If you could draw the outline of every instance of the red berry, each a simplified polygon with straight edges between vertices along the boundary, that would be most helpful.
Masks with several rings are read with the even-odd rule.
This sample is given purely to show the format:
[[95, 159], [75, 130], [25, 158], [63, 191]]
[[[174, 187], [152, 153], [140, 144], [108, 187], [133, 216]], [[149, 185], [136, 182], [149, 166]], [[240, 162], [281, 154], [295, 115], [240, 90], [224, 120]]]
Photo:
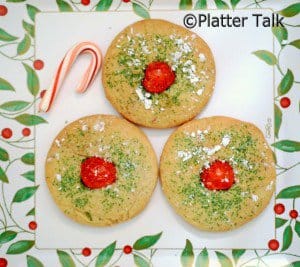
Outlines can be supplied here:
[[289, 214], [292, 219], [296, 219], [298, 216], [298, 211], [296, 210], [291, 210], [289, 213]]
[[40, 96], [42, 99], [45, 94], [47, 90], [43, 90], [40, 92]]
[[0, 267], [6, 267], [8, 264], [7, 260], [4, 258], [0, 258]]
[[90, 0], [81, 0], [81, 4], [84, 5], [89, 5], [90, 4]]
[[282, 108], [286, 108], [290, 106], [291, 102], [291, 101], [288, 97], [284, 97], [280, 99], [280, 104]]
[[269, 250], [274, 250], [274, 251], [278, 249], [279, 247], [279, 242], [275, 239], [270, 240], [268, 243], [268, 247], [271, 249]]
[[90, 256], [92, 252], [90, 248], [86, 247], [82, 249], [82, 255], [86, 257]]
[[130, 254], [132, 251], [132, 247], [129, 245], [127, 245], [123, 247], [123, 252], [126, 254]]
[[126, 3], [130, 2], [130, 0], [123, 0], [124, 3]]
[[22, 131], [22, 135], [25, 137], [29, 136], [31, 134], [31, 130], [28, 128], [24, 128]]
[[1, 134], [3, 138], [7, 139], [11, 138], [13, 133], [11, 129], [9, 128], [4, 128], [3, 130], [2, 128]]
[[81, 179], [84, 185], [89, 188], [92, 189], [102, 188], [114, 183], [116, 180], [116, 168], [114, 164], [103, 159], [104, 158], [96, 157], [90, 157], [82, 161], [81, 166]]
[[38, 59], [39, 60], [35, 60], [33, 63], [33, 67], [37, 70], [39, 70], [43, 69], [44, 65], [44, 62], [43, 61]]
[[174, 82], [176, 77], [175, 73], [167, 63], [163, 62], [151, 62], [147, 67], [145, 71], [145, 75], [142, 84], [146, 91], [150, 92], [151, 93], [161, 93], [169, 88]]
[[5, 16], [7, 14], [8, 10], [6, 6], [2, 5], [0, 5], [0, 16]]
[[234, 173], [233, 169], [229, 163], [216, 160], [207, 168], [204, 167], [201, 172], [200, 175], [201, 180], [206, 188], [210, 190], [226, 190], [230, 188], [233, 184], [234, 182]]
[[34, 221], [32, 221], [28, 224], [29, 228], [29, 229], [34, 230], [38, 229], [37, 228], [37, 223]]
[[284, 213], [285, 209], [285, 206], [283, 204], [279, 203], [275, 205], [274, 208], [274, 212], [279, 215]]

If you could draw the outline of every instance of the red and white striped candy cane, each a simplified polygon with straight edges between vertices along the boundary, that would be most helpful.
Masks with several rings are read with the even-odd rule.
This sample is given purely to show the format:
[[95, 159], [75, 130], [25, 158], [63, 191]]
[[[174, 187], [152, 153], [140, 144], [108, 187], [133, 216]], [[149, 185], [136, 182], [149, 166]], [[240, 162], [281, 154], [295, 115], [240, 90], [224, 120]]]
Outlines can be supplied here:
[[90, 63], [87, 69], [84, 74], [82, 79], [77, 87], [76, 91], [80, 93], [85, 92], [88, 87], [92, 82], [95, 78], [97, 74], [100, 69], [102, 62], [102, 55], [100, 50], [96, 44], [89, 42], [82, 42], [74, 46], [68, 51], [63, 59], [60, 64], [53, 79], [52, 83], [49, 89], [47, 89], [39, 105], [39, 112], [48, 112], [54, 100], [58, 90], [61, 86], [64, 80], [76, 59], [80, 54], [87, 53], [91, 54], [92, 58]]

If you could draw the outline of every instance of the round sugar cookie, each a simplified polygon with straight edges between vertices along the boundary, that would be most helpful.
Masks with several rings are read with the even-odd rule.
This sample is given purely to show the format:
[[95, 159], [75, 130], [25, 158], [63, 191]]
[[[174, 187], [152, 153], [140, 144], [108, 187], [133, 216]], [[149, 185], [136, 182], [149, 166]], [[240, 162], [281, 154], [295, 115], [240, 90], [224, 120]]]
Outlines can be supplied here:
[[148, 203], [157, 182], [158, 170], [156, 156], [145, 134], [135, 126], [125, 120], [109, 115], [93, 115], [76, 120], [65, 127], [57, 136], [53, 142], [47, 156], [45, 168], [46, 181], [52, 196], [57, 205], [67, 216], [80, 223], [98, 226], [106, 226], [116, 224], [130, 219], [142, 211]]
[[210, 231], [227, 231], [237, 228], [255, 218], [265, 209], [273, 195], [276, 175], [272, 150], [269, 147], [262, 133], [255, 125], [232, 118], [215, 116], [192, 121], [178, 128], [170, 137], [165, 146], [161, 157], [160, 168], [161, 181], [163, 190], [168, 200], [178, 214], [182, 216], [186, 221], [200, 229]]
[[215, 82], [215, 65], [212, 53], [205, 41], [196, 34], [181, 26], [159, 19], [147, 19], [135, 23], [127, 27], [117, 35], [108, 48], [103, 65], [102, 80], [106, 96], [111, 103], [125, 118], [139, 125], [155, 128], [166, 128], [176, 126], [192, 119], [204, 108], [212, 94]]

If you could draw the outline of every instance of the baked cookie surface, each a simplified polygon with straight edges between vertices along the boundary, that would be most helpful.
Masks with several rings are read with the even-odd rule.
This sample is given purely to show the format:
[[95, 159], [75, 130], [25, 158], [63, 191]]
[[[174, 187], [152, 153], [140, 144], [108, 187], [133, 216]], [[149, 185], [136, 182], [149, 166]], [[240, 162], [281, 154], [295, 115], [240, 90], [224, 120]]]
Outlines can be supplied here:
[[147, 138], [141, 130], [125, 120], [109, 115], [93, 115], [76, 120], [65, 127], [54, 140], [47, 156], [45, 168], [46, 181], [52, 196], [59, 208], [69, 217], [80, 223], [98, 226], [106, 226], [128, 220], [142, 211], [148, 203], [157, 182], [158, 170], [156, 156]]
[[161, 157], [160, 168], [160, 174], [163, 190], [168, 200], [178, 214], [182, 216], [186, 221], [200, 229], [210, 231], [226, 231], [234, 229], [253, 219], [261, 213], [269, 203], [274, 191], [276, 174], [272, 150], [268, 146], [261, 131], [253, 124], [226, 117], [211, 117], [192, 121], [178, 128], [167, 141]]
[[[142, 126], [157, 128], [166, 128], [176, 126], [192, 119], [203, 109], [212, 94], [215, 82], [215, 63], [210, 49], [203, 39], [194, 33], [178, 25], [163, 20], [153, 19], [147, 19], [133, 24], [127, 27], [115, 37], [107, 51], [104, 62], [102, 76], [102, 80], [107, 98], [117, 110], [121, 114], [129, 120]], [[168, 79], [161, 83], [167, 83], [167, 89], [155, 94], [152, 90], [146, 90], [144, 81], [147, 68], [152, 63], [156, 63], [168, 65], [175, 75], [175, 81]], [[167, 68], [163, 66], [157, 73]]]

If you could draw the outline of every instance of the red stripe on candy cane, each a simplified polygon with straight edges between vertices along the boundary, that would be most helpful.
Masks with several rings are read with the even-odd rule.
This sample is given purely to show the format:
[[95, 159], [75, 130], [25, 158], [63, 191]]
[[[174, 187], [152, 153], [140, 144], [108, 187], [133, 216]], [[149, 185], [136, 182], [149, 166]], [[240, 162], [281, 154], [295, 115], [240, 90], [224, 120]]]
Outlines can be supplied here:
[[85, 92], [90, 85], [92, 83], [101, 67], [102, 61], [102, 55], [100, 50], [96, 44], [89, 42], [82, 42], [74, 46], [67, 52], [62, 61], [61, 61], [52, 81], [51, 85], [42, 98], [39, 107], [39, 112], [48, 112], [50, 109], [53, 103], [57, 93], [62, 84], [78, 56], [84, 53], [89, 53], [92, 57], [91, 61], [76, 89], [77, 92], [81, 93]]

